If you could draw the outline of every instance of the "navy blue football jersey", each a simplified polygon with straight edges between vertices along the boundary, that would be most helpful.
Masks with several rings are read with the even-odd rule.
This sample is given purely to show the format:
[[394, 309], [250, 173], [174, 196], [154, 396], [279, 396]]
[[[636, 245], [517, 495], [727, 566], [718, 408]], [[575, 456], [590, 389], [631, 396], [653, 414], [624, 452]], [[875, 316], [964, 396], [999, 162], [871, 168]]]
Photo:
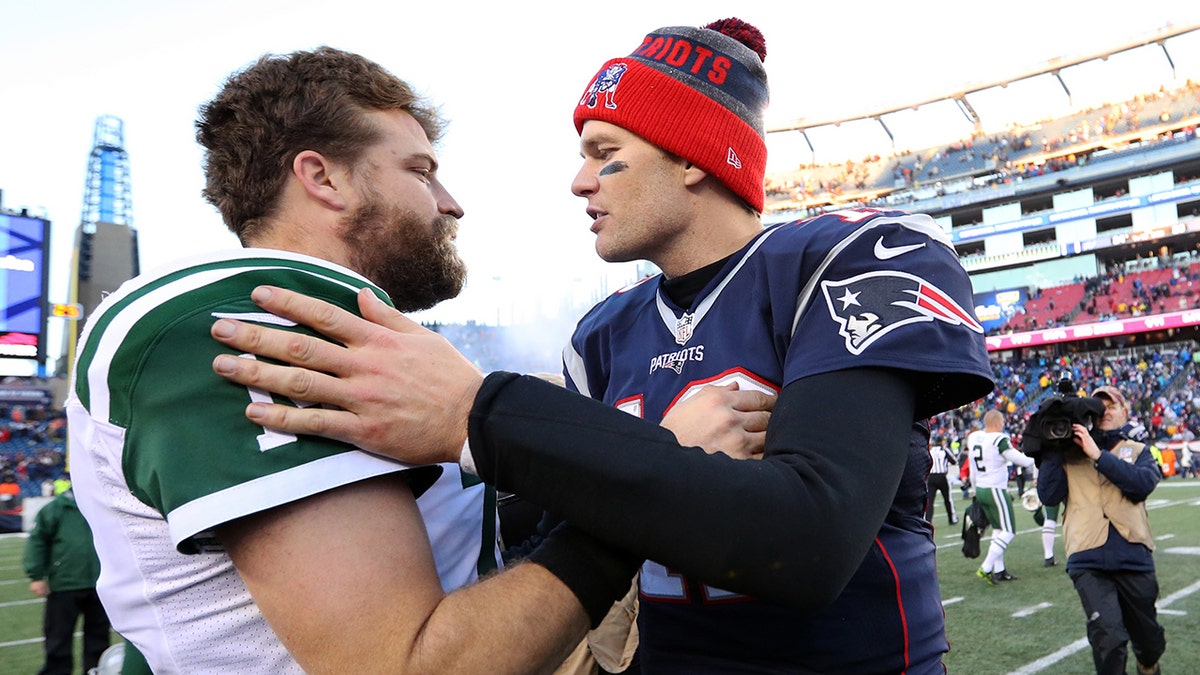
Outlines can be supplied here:
[[[605, 299], [580, 321], [563, 358], [569, 388], [656, 423], [672, 406], [709, 384], [738, 384], [775, 394], [792, 382], [808, 376], [859, 367], [884, 367], [910, 372], [917, 388], [916, 421], [971, 401], [979, 395], [980, 379], [992, 378], [981, 327], [973, 313], [970, 281], [944, 232], [930, 217], [894, 211], [848, 210], [766, 228], [728, 261], [688, 308], [676, 307], [661, 289], [661, 275], [648, 278]], [[697, 584], [678, 572], [649, 560], [641, 571], [639, 627], [643, 660], [688, 672], [901, 672], [908, 664], [935, 661], [947, 650], [931, 532], [923, 518], [928, 432], [917, 440], [892, 510], [858, 571], [835, 604], [815, 611], [803, 611]], [[839, 420], [831, 423], [856, 424], [862, 420]]]

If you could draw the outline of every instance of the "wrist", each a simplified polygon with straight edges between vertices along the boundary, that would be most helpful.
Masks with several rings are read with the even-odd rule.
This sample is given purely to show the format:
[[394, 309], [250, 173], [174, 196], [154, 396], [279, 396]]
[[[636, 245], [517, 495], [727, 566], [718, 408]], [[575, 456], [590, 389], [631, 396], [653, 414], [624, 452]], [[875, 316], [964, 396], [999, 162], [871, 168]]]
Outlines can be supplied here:
[[[498, 397], [509, 384], [522, 377], [514, 372], [494, 371], [486, 376], [476, 393], [468, 419], [467, 434], [472, 467], [469, 471], [489, 484], [496, 485], [495, 467], [496, 462], [490, 436], [487, 432], [488, 422]], [[459, 462], [462, 463], [462, 455], [460, 451]]]
[[461, 469], [466, 473], [478, 477], [478, 471], [471, 450], [469, 443], [469, 439], [464, 439], [459, 455], [458, 462]]
[[465, 386], [460, 395], [452, 404], [446, 419], [455, 427], [456, 435], [452, 445], [448, 450], [453, 453], [454, 458], [448, 461], [459, 461], [464, 452], [468, 452], [467, 445], [469, 435], [470, 417], [484, 379], [481, 375], [471, 381], [469, 385]]
[[598, 626], [615, 601], [627, 593], [631, 582], [643, 559], [605, 544], [585, 533], [572, 527], [568, 522], [562, 522], [529, 554], [528, 560], [543, 567], [558, 578], [575, 596], [588, 616], [591, 628]]

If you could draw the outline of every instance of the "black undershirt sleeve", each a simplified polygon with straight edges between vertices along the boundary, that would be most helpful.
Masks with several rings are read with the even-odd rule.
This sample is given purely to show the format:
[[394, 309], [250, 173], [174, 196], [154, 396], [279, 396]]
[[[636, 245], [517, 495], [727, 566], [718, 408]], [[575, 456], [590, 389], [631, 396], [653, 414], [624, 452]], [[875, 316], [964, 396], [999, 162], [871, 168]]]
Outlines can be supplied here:
[[805, 607], [819, 607], [834, 601], [855, 572], [886, 518], [904, 468], [913, 422], [915, 394], [900, 371], [862, 368], [814, 376], [789, 384], [780, 394], [770, 422], [763, 460], [739, 460], [680, 446], [670, 431], [533, 377], [500, 372], [489, 375], [476, 398], [469, 422], [470, 443], [480, 477], [502, 490], [516, 493], [610, 544], [678, 570], [700, 582], [767, 600]]

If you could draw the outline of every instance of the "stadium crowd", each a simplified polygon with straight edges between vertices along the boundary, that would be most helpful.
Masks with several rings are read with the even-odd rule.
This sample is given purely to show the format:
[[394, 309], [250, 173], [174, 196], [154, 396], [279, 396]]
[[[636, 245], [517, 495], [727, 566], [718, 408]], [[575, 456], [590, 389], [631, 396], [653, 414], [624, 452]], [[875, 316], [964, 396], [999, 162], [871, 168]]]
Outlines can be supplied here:
[[947, 438], [953, 447], [962, 447], [968, 434], [981, 426], [984, 413], [993, 409], [1005, 413], [1005, 431], [1018, 443], [1029, 418], [1046, 398], [1055, 394], [1060, 381], [1068, 378], [1083, 397], [1101, 386], [1114, 386], [1125, 392], [1130, 402], [1132, 420], [1144, 426], [1151, 442], [1163, 447], [1181, 448], [1173, 453], [1175, 465], [1162, 467], [1167, 475], [1191, 475], [1190, 448], [1200, 427], [1200, 354], [1195, 343], [1191, 341], [1169, 345], [1160, 345], [1128, 350], [1034, 357], [1022, 360], [993, 361], [996, 388], [988, 396], [970, 405], [936, 416], [931, 425], [933, 435]]
[[52, 494], [53, 481], [61, 479], [66, 470], [65, 457], [65, 416], [60, 406], [39, 404], [16, 405], [0, 404], [0, 475], [6, 483], [18, 485], [21, 497], [35, 496]]
[[[1195, 119], [1200, 112], [1200, 83], [1189, 81], [1177, 88], [1147, 92], [1122, 102], [1086, 109], [1065, 117], [1011, 125], [1005, 132], [988, 134], [981, 131], [946, 145], [920, 150], [904, 150], [888, 158], [878, 154], [834, 164], [811, 164], [767, 176], [768, 210], [807, 207], [819, 211], [831, 203], [840, 208], [850, 201], [860, 206], [892, 207], [916, 201], [918, 188], [934, 185], [940, 195], [950, 187], [941, 183], [959, 178], [970, 178], [954, 189], [982, 189], [1111, 159], [1169, 143], [1193, 141], [1196, 137]], [[1125, 141], [1125, 146], [1113, 149], [1114, 141]]]

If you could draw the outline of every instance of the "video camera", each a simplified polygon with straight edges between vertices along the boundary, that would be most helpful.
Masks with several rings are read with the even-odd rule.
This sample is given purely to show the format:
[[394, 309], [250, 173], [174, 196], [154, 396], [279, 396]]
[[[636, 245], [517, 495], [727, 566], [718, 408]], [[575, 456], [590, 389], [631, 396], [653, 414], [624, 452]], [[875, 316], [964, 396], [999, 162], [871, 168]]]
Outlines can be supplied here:
[[1094, 438], [1101, 433], [1099, 423], [1105, 412], [1104, 402], [1096, 397], [1079, 397], [1075, 384], [1068, 378], [1063, 378], [1057, 385], [1058, 393], [1041, 403], [1038, 409], [1029, 419], [1022, 435], [1021, 450], [1027, 455], [1036, 459], [1045, 451], [1065, 452], [1079, 450], [1079, 446], [1074, 441], [1073, 424], [1079, 424], [1087, 428]]

